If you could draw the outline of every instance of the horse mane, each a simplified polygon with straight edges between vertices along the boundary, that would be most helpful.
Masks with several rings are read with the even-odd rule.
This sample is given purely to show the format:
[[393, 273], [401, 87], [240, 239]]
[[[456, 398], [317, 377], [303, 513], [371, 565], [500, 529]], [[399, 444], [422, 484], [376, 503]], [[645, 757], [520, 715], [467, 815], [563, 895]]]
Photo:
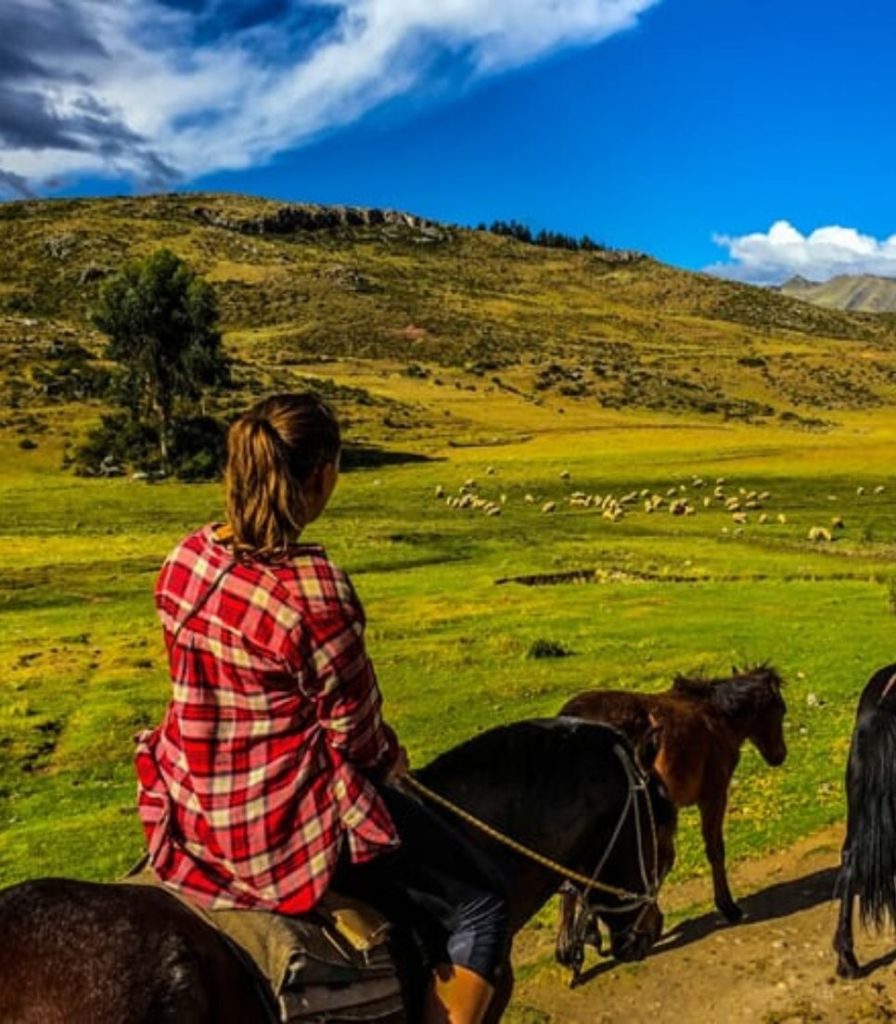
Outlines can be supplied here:
[[776, 669], [767, 663], [760, 664], [743, 670], [734, 669], [733, 676], [709, 679], [699, 676], [688, 677], [680, 674], [675, 677], [672, 688], [673, 693], [696, 699], [707, 701], [725, 717], [735, 718], [781, 699], [780, 694], [784, 681]]

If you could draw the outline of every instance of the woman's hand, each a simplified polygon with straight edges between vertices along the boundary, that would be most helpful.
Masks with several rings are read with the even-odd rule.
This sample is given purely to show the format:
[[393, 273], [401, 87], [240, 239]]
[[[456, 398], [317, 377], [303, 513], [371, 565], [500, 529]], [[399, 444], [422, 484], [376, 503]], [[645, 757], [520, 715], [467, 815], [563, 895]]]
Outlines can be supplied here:
[[395, 759], [393, 763], [387, 772], [384, 781], [387, 783], [394, 783], [400, 781], [401, 777], [408, 773], [410, 769], [408, 755], [405, 747], [399, 745]]

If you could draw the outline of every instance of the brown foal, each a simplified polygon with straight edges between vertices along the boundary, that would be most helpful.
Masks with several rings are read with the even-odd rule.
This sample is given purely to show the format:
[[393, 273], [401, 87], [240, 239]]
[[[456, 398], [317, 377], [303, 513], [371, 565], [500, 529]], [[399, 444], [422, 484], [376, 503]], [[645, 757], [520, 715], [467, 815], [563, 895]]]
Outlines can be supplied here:
[[[781, 692], [783, 681], [772, 667], [761, 666], [744, 671], [736, 670], [730, 678], [708, 680], [677, 677], [671, 689], [654, 695], [621, 691], [588, 691], [575, 697], [564, 706], [560, 714], [614, 726], [636, 743], [650, 728], [658, 725], [662, 730], [662, 745], [654, 766], [673, 803], [680, 807], [698, 805], [705, 849], [712, 870], [715, 904], [730, 924], [741, 920], [742, 912], [732, 897], [726, 874], [723, 828], [729, 785], [745, 741], [750, 740], [768, 764], [776, 767], [784, 762], [787, 750], [782, 726], [786, 708]], [[564, 898], [561, 931], [574, 911], [574, 902]]]

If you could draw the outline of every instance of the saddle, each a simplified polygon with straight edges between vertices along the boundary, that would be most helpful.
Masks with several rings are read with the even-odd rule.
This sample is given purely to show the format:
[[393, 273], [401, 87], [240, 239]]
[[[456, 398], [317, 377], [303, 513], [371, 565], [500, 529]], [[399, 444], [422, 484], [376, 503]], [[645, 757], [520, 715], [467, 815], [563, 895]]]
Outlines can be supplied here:
[[163, 889], [217, 930], [254, 974], [268, 1006], [271, 1020], [285, 1024], [354, 1024], [361, 1021], [382, 1024], [407, 1024], [400, 985], [387, 941], [391, 925], [381, 914], [364, 904], [329, 891], [311, 914], [294, 917], [261, 910], [206, 910], [163, 883], [144, 860], [119, 882], [124, 884], [152, 886]]

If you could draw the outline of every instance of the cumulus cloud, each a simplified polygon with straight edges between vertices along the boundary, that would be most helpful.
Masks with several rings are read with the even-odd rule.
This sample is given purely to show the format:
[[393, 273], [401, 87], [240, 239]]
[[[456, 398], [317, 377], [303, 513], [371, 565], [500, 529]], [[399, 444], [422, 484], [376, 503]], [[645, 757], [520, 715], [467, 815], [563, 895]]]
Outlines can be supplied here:
[[707, 268], [708, 272], [733, 279], [761, 284], [780, 283], [796, 274], [813, 281], [824, 281], [841, 274], [867, 274], [896, 277], [896, 234], [881, 240], [853, 229], [836, 226], [820, 227], [805, 236], [786, 220], [779, 220], [765, 233], [754, 233], [741, 236], [715, 235], [714, 242], [728, 250], [729, 260]]
[[5, 0], [0, 7], [0, 137], [6, 179], [37, 183], [62, 175], [87, 172], [124, 175], [151, 186], [220, 169], [237, 169], [263, 162], [329, 128], [349, 123], [378, 105], [429, 85], [429, 76], [450, 61], [455, 87], [537, 60], [565, 47], [591, 45], [636, 24], [639, 16], [658, 0], [245, 0], [55, 0]]

